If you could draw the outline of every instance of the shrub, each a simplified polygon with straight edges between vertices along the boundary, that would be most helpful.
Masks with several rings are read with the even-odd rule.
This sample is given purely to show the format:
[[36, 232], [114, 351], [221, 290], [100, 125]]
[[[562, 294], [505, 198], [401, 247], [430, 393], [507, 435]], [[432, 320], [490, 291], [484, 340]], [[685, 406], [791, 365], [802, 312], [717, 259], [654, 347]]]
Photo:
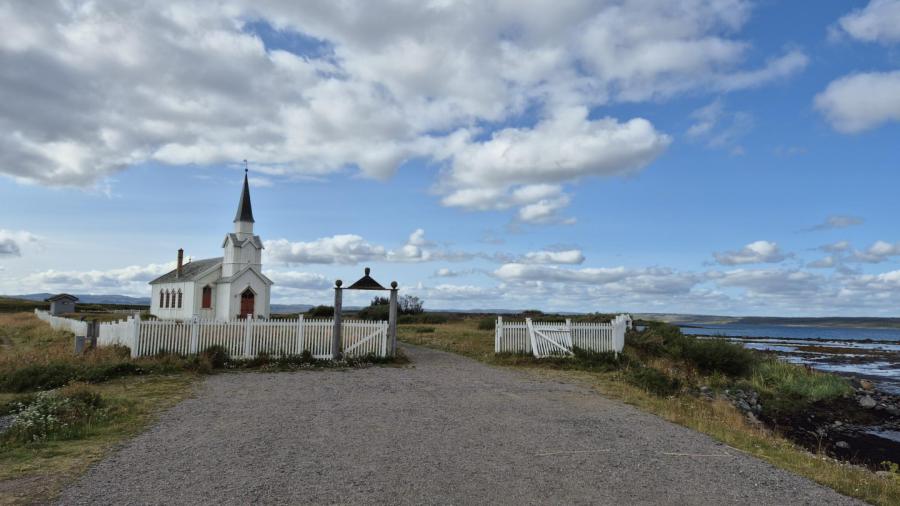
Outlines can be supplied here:
[[0, 378], [0, 390], [11, 392], [22, 392], [30, 390], [49, 389], [55, 388], [65, 385], [77, 375], [77, 368], [74, 364], [64, 363], [51, 363], [49, 364], [32, 364], [4, 372]]
[[496, 324], [496, 320], [492, 318], [481, 318], [478, 323], [478, 330], [495, 330]]
[[637, 351], [640, 355], [657, 357], [666, 355], [677, 357], [681, 355], [681, 351], [685, 344], [690, 338], [683, 335], [678, 327], [663, 323], [653, 322], [642, 331], [631, 330], [626, 333], [625, 343]]
[[438, 313], [421, 313], [423, 314], [409, 315], [399, 315], [397, 320], [399, 324], [430, 324], [434, 325], [447, 323], [449, 319], [446, 315]]
[[739, 344], [717, 339], [704, 340], [692, 339], [683, 344], [681, 352], [683, 358], [694, 365], [697, 369], [706, 374], [721, 373], [734, 377], [740, 377], [748, 375], [757, 361], [757, 357], [755, 353]]
[[384, 321], [389, 319], [389, 305], [373, 305], [364, 308], [357, 312], [357, 318], [364, 320], [371, 320]]
[[207, 359], [212, 369], [221, 369], [225, 367], [226, 363], [231, 359], [227, 349], [223, 346], [219, 345], [213, 345], [206, 348], [201, 352], [201, 356]]
[[74, 385], [63, 390], [40, 392], [28, 403], [18, 403], [15, 420], [9, 430], [2, 435], [4, 443], [14, 443], [31, 444], [51, 439], [59, 440], [79, 437], [87, 426], [105, 416], [104, 401], [97, 393], [82, 385]]
[[329, 318], [334, 316], [334, 307], [332, 306], [318, 305], [320, 306], [315, 306], [309, 309], [304, 315], [310, 318]]
[[656, 369], [649, 367], [638, 367], [630, 370], [627, 376], [628, 381], [637, 386], [657, 395], [664, 396], [672, 395], [678, 392], [681, 386], [680, 381]]
[[600, 352], [574, 347], [573, 352], [575, 356], [576, 365], [580, 368], [589, 369], [596, 369], [608, 371], [618, 369], [631, 363], [625, 355], [612, 352]]

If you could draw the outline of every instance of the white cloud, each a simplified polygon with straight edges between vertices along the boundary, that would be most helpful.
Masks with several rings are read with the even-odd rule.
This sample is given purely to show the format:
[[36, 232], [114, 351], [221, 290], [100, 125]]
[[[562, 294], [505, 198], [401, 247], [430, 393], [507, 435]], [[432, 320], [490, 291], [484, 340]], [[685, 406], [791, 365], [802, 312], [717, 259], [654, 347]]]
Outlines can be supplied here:
[[[564, 185], [582, 177], [634, 173], [653, 161], [671, 141], [644, 119], [592, 119], [586, 112], [614, 102], [661, 99], [680, 92], [740, 89], [781, 79], [805, 66], [805, 55], [795, 50], [773, 58], [760, 69], [745, 68], [750, 44], [737, 36], [748, 19], [751, 3], [746, 0], [626, 0], [619, 2], [479, 2], [355, 1], [337, 6], [306, 2], [226, 0], [209, 9], [188, 1], [113, 2], [13, 2], [1, 7], [7, 31], [0, 44], [1, 94], [17, 98], [6, 102], [0, 120], [0, 172], [22, 182], [87, 186], [131, 165], [149, 160], [169, 164], [221, 164], [249, 158], [261, 173], [316, 177], [350, 169], [372, 178], [389, 178], [407, 159], [420, 158], [449, 166], [449, 184], [440, 185], [444, 204], [472, 209], [497, 208], [483, 203], [499, 196], [504, 209], [516, 208], [521, 221], [558, 222], [569, 197], [514, 197], [516, 188], [536, 184]], [[267, 46], [255, 32], [254, 23], [268, 23], [282, 36], [321, 41], [321, 47], [298, 54]], [[490, 125], [521, 124], [526, 125], [490, 133]], [[468, 204], [481, 191], [480, 203]]]
[[589, 120], [587, 107], [574, 107], [555, 111], [553, 116], [540, 122], [532, 128], [508, 128], [493, 133], [490, 139], [484, 142], [461, 141], [453, 153], [450, 170], [443, 184], [447, 194], [443, 200], [443, 204], [473, 209], [519, 207], [518, 217], [521, 221], [531, 223], [558, 221], [558, 212], [571, 201], [557, 184], [589, 176], [609, 176], [630, 174], [640, 170], [659, 156], [672, 141], [669, 137], [656, 131], [648, 121], [640, 118], [621, 123], [611, 118]]
[[584, 262], [585, 258], [581, 250], [575, 249], [569, 249], [571, 250], [550, 251], [545, 250], [526, 253], [522, 259], [522, 263], [541, 264], [580, 264]]
[[351, 234], [342, 234], [306, 242], [292, 242], [286, 239], [268, 240], [264, 242], [267, 261], [277, 264], [336, 264], [353, 265], [363, 262], [375, 262], [379, 261], [396, 262], [466, 261], [477, 257], [489, 257], [483, 254], [453, 251], [426, 240], [424, 229], [417, 229], [409, 237], [404, 245], [396, 249], [389, 249], [384, 246], [371, 243], [359, 235]]
[[867, 263], [880, 263], [885, 261], [894, 256], [900, 256], [900, 243], [890, 243], [879, 240], [874, 243], [864, 251], [854, 251], [852, 259]]
[[294, 271], [276, 271], [267, 272], [267, 276], [272, 279], [276, 286], [280, 288], [287, 288], [303, 290], [321, 290], [333, 287], [333, 280], [329, 280], [323, 275], [319, 273], [314, 273]]
[[558, 267], [516, 263], [509, 263], [503, 265], [493, 272], [500, 280], [511, 281], [567, 282], [605, 284], [624, 279], [629, 274], [624, 267], [606, 268], [563, 269]]
[[824, 91], [815, 96], [815, 106], [835, 129], [844, 133], [856, 133], [877, 127], [891, 121], [900, 121], [900, 70], [891, 72], [876, 72], [851, 74], [832, 81]]
[[709, 277], [721, 286], [746, 288], [752, 295], [784, 297], [803, 295], [817, 292], [824, 286], [825, 278], [808, 272], [796, 270], [766, 269], [753, 270], [743, 269], [738, 269], [730, 271], [709, 273]]
[[351, 265], [363, 262], [383, 259], [387, 253], [385, 247], [368, 243], [360, 236], [352, 234], [342, 234], [306, 242], [291, 242], [286, 239], [268, 240], [264, 243], [268, 259], [276, 263], [293, 264], [347, 264]]
[[838, 253], [848, 251], [851, 247], [849, 241], [843, 240], [832, 243], [824, 245], [819, 248], [823, 251], [831, 253]]
[[21, 281], [20, 286], [27, 291], [76, 291], [82, 293], [93, 293], [112, 294], [121, 293], [130, 295], [145, 296], [149, 294], [148, 282], [157, 277], [175, 268], [175, 262], [159, 264], [137, 265], [106, 270], [66, 271], [48, 270], [26, 275]]
[[900, 0], [871, 0], [865, 8], [855, 10], [841, 18], [838, 22], [839, 27], [853, 38], [868, 42], [878, 42], [886, 44], [900, 42]]
[[30, 245], [38, 242], [38, 237], [26, 231], [16, 231], [0, 229], [0, 258], [9, 257], [20, 257], [22, 254], [22, 250], [26, 245]]
[[817, 260], [816, 260], [807, 264], [807, 267], [819, 269], [830, 268], [836, 267], [839, 263], [835, 256], [830, 255]]
[[789, 255], [784, 254], [776, 243], [762, 240], [748, 244], [740, 250], [736, 251], [718, 252], [713, 254], [717, 262], [722, 265], [734, 265], [764, 263], [777, 263], [786, 259]]

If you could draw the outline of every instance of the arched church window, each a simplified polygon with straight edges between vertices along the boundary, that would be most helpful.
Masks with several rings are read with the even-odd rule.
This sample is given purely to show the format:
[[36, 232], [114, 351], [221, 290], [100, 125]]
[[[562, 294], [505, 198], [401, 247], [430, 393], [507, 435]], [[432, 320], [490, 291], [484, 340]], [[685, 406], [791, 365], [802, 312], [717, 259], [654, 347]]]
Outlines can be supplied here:
[[167, 290], [165, 292], [165, 308], [170, 308], [170, 292], [171, 291]]
[[164, 307], [164, 291], [162, 290], [160, 290], [159, 297], [159, 307], [162, 308]]
[[177, 293], [177, 308], [182, 308], [182, 291], [179, 289]]
[[212, 306], [212, 290], [210, 286], [204, 286], [202, 292], [202, 309], [210, 309]]

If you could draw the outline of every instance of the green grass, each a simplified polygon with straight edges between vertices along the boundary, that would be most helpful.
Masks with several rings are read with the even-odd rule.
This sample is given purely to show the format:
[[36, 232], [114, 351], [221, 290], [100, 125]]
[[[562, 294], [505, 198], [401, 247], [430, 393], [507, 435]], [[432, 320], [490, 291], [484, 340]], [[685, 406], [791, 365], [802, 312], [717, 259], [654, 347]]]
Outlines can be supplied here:
[[[538, 360], [530, 356], [513, 354], [493, 355], [494, 331], [481, 328], [480, 317], [435, 326], [434, 333], [418, 334], [413, 326], [399, 326], [400, 337], [403, 341], [461, 354], [494, 365], [527, 369], [533, 373], [557, 380], [586, 383], [605, 396], [630, 404], [668, 420], [708, 435], [732, 447], [762, 459], [776, 466], [806, 477], [846, 495], [877, 504], [889, 505], [900, 504], [900, 475], [880, 476], [868, 469], [851, 465], [809, 452], [770, 430], [750, 424], [743, 414], [725, 400], [708, 401], [690, 393], [700, 383], [721, 389], [737, 383], [751, 383], [762, 395], [812, 402], [846, 394], [848, 385], [842, 378], [767, 359], [752, 359], [746, 370], [738, 364], [739, 376], [731, 377], [721, 371], [732, 366], [699, 368], [696, 357], [687, 358], [675, 349], [686, 344], [684, 339], [670, 328], [660, 327], [648, 336], [629, 335], [625, 355], [611, 361], [610, 357], [577, 356], [573, 359], [556, 359]], [[714, 364], [728, 364], [744, 353], [714, 346], [710, 354]]]
[[851, 394], [852, 390], [848, 380], [839, 376], [819, 372], [795, 365], [782, 362], [771, 358], [756, 365], [748, 381], [749, 385], [761, 395], [767, 408], [775, 411], [798, 410], [813, 402], [835, 398]]
[[[78, 421], [76, 430], [57, 434], [43, 441], [31, 443], [14, 438], [6, 438], [0, 445], [0, 504], [41, 504], [50, 502], [67, 483], [82, 473], [90, 465], [98, 460], [123, 439], [134, 435], [143, 430], [159, 411], [172, 406], [189, 395], [195, 375], [180, 374], [161, 376], [124, 378], [88, 387], [102, 399], [104, 415]], [[7, 402], [11, 396], [5, 395]]]

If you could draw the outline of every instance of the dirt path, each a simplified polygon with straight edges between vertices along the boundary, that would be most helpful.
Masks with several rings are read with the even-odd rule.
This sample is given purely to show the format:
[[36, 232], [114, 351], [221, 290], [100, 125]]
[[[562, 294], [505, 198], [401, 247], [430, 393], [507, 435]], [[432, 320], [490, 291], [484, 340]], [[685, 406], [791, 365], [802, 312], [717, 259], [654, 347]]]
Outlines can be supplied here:
[[61, 504], [249, 504], [298, 503], [513, 504], [529, 503], [682, 504], [856, 504], [853, 500], [715, 442], [708, 437], [604, 398], [581, 386], [540, 380], [516, 371], [495, 368], [451, 354], [407, 346], [413, 367], [270, 374], [220, 374], [206, 381], [197, 397], [183, 402], [165, 414], [159, 423], [98, 465], [60, 497]]

